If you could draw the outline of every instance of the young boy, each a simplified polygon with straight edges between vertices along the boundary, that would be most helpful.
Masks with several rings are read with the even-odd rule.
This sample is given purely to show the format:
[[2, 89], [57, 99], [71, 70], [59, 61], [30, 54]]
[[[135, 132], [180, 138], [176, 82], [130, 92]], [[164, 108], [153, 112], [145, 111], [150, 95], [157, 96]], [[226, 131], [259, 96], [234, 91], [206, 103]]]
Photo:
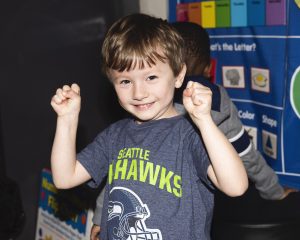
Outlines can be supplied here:
[[[187, 68], [187, 73], [183, 85], [190, 79], [201, 83], [210, 88], [213, 93], [212, 98], [212, 105], [211, 114], [214, 121], [219, 128], [231, 142], [238, 153], [245, 166], [248, 176], [252, 181], [259, 192], [262, 198], [269, 200], [279, 200], [284, 198], [291, 192], [296, 191], [292, 189], [285, 189], [279, 184], [277, 175], [267, 164], [262, 156], [253, 146], [239, 118], [237, 110], [224, 88], [210, 82], [210, 70], [211, 66], [210, 59], [210, 41], [207, 31], [199, 25], [191, 22], [176, 22], [172, 24], [184, 39], [185, 53], [185, 61]], [[102, 208], [104, 194], [102, 193], [97, 199], [95, 213], [93, 217], [93, 227], [91, 233], [91, 239], [97, 239], [96, 236], [100, 231]], [[175, 102], [177, 108], [183, 110], [181, 105], [176, 104], [177, 103], [182, 104], [182, 93], [184, 89], [183, 86], [175, 92]]]
[[104, 208], [108, 208], [106, 226], [107, 234], [103, 235], [101, 230], [101, 239], [202, 239], [210, 239], [210, 222], [212, 213], [210, 188], [212, 184], [229, 196], [238, 196], [244, 193], [248, 185], [247, 176], [243, 165], [238, 155], [230, 143], [215, 125], [210, 115], [211, 101], [211, 93], [210, 89], [196, 82], [189, 82], [183, 93], [183, 104], [190, 117], [179, 115], [173, 104], [174, 90], [182, 85], [186, 70], [184, 62], [183, 39], [166, 21], [143, 14], [134, 14], [118, 20], [108, 31], [102, 47], [103, 69], [114, 86], [120, 105], [133, 117], [121, 120], [113, 124], [98, 135], [95, 140], [76, 156], [75, 142], [80, 108], [80, 90], [78, 85], [64, 86], [57, 90], [51, 101], [51, 105], [57, 114], [57, 127], [51, 157], [51, 161], [54, 183], [59, 188], [71, 188], [88, 181], [91, 186], [97, 187], [108, 173], [106, 189], [107, 193]]

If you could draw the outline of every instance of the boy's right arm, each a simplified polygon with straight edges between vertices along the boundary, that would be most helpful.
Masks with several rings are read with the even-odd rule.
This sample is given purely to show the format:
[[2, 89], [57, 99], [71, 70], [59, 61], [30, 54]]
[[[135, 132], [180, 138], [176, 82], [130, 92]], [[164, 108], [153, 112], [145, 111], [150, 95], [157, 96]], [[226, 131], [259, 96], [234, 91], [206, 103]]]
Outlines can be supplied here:
[[77, 84], [73, 84], [70, 86], [66, 85], [61, 88], [57, 89], [56, 93], [51, 100], [51, 105], [57, 114], [57, 123], [55, 136], [51, 156], [51, 166], [55, 187], [64, 189], [75, 187], [90, 179], [91, 177], [84, 167], [76, 159], [76, 137], [81, 98], [80, 97], [80, 89]]

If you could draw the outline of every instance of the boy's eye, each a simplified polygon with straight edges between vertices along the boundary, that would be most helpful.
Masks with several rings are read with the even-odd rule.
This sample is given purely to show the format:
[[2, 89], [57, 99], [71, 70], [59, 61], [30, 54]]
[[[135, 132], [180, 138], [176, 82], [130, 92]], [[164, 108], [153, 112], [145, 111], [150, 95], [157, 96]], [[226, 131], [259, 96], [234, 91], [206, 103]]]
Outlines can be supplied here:
[[126, 85], [130, 83], [130, 81], [128, 80], [121, 80], [120, 83], [122, 85]]
[[151, 76], [150, 77], [149, 75], [148, 80], [153, 80], [157, 78], [157, 76], [153, 75]]

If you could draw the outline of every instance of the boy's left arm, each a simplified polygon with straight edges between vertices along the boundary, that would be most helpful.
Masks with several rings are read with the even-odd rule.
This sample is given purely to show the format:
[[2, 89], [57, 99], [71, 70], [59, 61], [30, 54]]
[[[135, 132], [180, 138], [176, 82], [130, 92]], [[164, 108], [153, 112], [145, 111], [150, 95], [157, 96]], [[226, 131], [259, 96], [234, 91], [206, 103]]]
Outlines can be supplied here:
[[243, 194], [246, 190], [248, 186], [248, 180], [246, 172], [242, 162], [237, 153], [231, 144], [221, 131], [218, 128], [213, 121], [210, 114], [212, 93], [210, 89], [198, 83], [190, 81], [183, 93], [183, 103], [186, 109], [194, 123], [198, 127], [200, 131], [211, 162], [211, 164], [208, 168], [208, 175], [212, 181], [221, 191], [230, 196], [238, 196]]

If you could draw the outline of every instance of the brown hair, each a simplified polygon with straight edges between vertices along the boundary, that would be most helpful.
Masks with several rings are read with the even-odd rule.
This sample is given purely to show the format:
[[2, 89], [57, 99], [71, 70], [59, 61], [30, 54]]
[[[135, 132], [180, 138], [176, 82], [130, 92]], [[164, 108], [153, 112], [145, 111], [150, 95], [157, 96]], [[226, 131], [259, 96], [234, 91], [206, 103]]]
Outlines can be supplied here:
[[187, 67], [187, 71], [186, 75], [205, 75], [205, 69], [210, 66], [210, 41], [209, 36], [206, 30], [198, 24], [190, 22], [176, 22], [171, 24], [180, 34], [184, 38], [185, 58], [185, 62]]
[[103, 66], [103, 70], [107, 75], [109, 69], [113, 69], [119, 71], [131, 70], [137, 67], [140, 69], [144, 68], [146, 63], [150, 67], [156, 64], [158, 60], [162, 62], [168, 62], [173, 72], [174, 76], [178, 76], [184, 64], [183, 38], [178, 33], [167, 21], [144, 14], [133, 14], [120, 19], [114, 23], [108, 31], [104, 40], [102, 48]]

